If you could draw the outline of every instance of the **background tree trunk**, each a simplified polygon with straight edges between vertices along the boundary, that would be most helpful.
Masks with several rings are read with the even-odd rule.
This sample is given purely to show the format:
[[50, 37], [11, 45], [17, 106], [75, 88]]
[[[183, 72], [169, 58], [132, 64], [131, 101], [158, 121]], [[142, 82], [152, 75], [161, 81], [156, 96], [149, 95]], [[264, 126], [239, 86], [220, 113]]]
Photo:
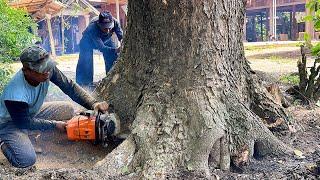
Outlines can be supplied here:
[[[105, 174], [125, 171], [134, 172], [140, 172], [144, 177], [155, 178], [163, 177], [168, 173], [181, 168], [198, 173], [209, 174], [207, 166], [211, 165], [225, 169], [229, 169], [231, 161], [236, 164], [245, 158], [242, 154], [261, 155], [283, 153], [291, 151], [275, 137], [262, 122], [260, 118], [282, 118], [286, 120], [290, 120], [282, 107], [274, 102], [263, 88], [256, 81], [244, 56], [244, 50], [242, 42], [245, 7], [246, 0], [230, 0], [226, 1], [214, 0], [130, 0], [128, 6], [128, 28], [121, 58], [107, 78], [103, 80], [97, 90], [99, 95], [113, 104], [124, 123], [130, 127], [131, 134], [127, 140], [96, 166], [95, 170]], [[117, 165], [110, 165], [121, 157]]]

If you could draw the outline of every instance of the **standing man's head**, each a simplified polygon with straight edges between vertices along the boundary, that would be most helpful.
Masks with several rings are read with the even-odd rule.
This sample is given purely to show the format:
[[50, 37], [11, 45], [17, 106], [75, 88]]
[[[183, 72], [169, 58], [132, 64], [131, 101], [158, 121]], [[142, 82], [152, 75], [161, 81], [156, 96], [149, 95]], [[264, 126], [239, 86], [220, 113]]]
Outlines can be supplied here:
[[48, 80], [50, 71], [55, 67], [57, 63], [50, 58], [49, 54], [46, 50], [41, 47], [33, 45], [24, 49], [20, 56], [20, 60], [23, 64], [23, 68], [22, 68], [25, 78], [31, 85], [36, 86], [45, 81]]
[[98, 26], [100, 27], [101, 31], [103, 31], [105, 33], [109, 33], [114, 26], [114, 23], [113, 18], [110, 12], [106, 11], [99, 13]]

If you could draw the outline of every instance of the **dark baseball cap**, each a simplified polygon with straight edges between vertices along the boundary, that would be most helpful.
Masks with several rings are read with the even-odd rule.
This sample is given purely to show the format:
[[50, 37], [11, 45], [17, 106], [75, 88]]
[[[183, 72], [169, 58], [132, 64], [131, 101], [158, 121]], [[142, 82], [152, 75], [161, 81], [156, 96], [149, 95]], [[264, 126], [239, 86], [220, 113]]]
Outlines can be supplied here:
[[101, 28], [106, 29], [112, 29], [114, 27], [114, 23], [113, 18], [110, 12], [106, 11], [107, 12], [101, 12], [99, 15], [98, 23]]
[[19, 58], [22, 63], [25, 64], [31, 69], [37, 72], [42, 73], [47, 72], [54, 68], [57, 64], [57, 63], [50, 58], [49, 54], [46, 50], [41, 47], [34, 45], [28, 47], [23, 50]]

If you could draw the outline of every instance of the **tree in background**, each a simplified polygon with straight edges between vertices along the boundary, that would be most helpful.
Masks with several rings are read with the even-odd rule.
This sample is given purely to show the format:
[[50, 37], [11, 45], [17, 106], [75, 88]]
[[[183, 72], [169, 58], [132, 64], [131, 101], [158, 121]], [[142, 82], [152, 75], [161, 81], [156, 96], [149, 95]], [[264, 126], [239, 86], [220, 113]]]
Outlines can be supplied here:
[[25, 10], [12, 8], [8, 5], [6, 0], [0, 0], [0, 68], [0, 91], [1, 91], [9, 79], [12, 72], [8, 63], [17, 58], [22, 50], [31, 43], [38, 38], [31, 32], [35, 32], [37, 25], [27, 13]]

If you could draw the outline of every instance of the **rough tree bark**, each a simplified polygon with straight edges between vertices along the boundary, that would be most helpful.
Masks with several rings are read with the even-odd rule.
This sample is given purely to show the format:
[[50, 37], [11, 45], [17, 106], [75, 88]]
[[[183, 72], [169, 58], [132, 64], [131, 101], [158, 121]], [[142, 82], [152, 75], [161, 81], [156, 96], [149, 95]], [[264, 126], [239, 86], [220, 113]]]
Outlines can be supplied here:
[[123, 122], [130, 125], [131, 134], [127, 140], [117, 148], [102, 161], [97, 164], [94, 170], [106, 175], [128, 172], [139, 172], [145, 177], [152, 178], [164, 177], [167, 173], [180, 169], [209, 174], [208, 169], [210, 165], [224, 169], [229, 169], [231, 161], [236, 164], [242, 157], [238, 155], [245, 154], [261, 156], [271, 154], [287, 153], [292, 150], [278, 140], [261, 121], [262, 118], [282, 118], [286, 121], [290, 119], [283, 108], [274, 102], [270, 96], [257, 82], [244, 56], [244, 50], [242, 42], [245, 7], [246, 0], [231, 0], [225, 1], [215, 0], [132, 0], [128, 4], [128, 25], [124, 47], [121, 58], [112, 71], [103, 81], [97, 90], [99, 95], [114, 105]]

